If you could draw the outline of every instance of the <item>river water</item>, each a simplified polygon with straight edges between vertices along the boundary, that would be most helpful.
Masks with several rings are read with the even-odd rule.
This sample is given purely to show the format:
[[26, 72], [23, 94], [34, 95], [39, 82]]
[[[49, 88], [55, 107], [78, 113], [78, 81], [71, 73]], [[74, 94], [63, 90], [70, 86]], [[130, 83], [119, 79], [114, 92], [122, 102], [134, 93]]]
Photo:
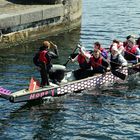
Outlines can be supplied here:
[[[0, 139], [8, 140], [17, 139], [35, 139], [39, 140], [43, 139], [50, 140], [91, 140], [95, 139], [104, 140], [136, 140], [140, 139], [140, 78], [139, 77], [133, 77], [128, 81], [124, 83], [112, 85], [104, 88], [87, 91], [80, 93], [73, 93], [53, 100], [47, 101], [41, 104], [30, 105], [23, 103], [14, 104], [0, 98]], [[130, 34], [134, 34], [139, 35], [140, 27], [139, 28], [140, 20], [139, 21], [140, 13], [140, 5], [139, 0], [132, 1], [128, 0], [83, 0], [83, 14], [81, 27], [73, 31], [48, 38], [42, 37], [39, 39], [33, 40], [27, 43], [21, 41], [17, 47], [0, 50], [0, 86], [7, 88], [12, 91], [16, 91], [20, 89], [25, 88], [28, 86], [30, 78], [33, 76], [39, 79], [39, 75], [32, 62], [32, 58], [35, 52], [39, 47], [42, 41], [46, 39], [52, 40], [58, 45], [60, 52], [60, 59], [53, 61], [56, 63], [64, 64], [75, 45], [80, 41], [87, 49], [91, 49], [93, 42], [100, 41], [104, 47], [108, 47], [114, 38], [124, 41], [126, 36]], [[68, 68], [71, 69], [78, 67], [74, 64], [68, 64]]]

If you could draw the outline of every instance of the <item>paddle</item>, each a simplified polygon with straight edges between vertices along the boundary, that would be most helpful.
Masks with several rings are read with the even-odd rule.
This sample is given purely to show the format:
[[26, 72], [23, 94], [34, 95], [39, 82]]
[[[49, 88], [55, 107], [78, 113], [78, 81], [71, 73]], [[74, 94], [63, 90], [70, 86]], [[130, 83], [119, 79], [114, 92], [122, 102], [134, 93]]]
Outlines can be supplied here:
[[[111, 73], [116, 76], [123, 80], [125, 80], [126, 76], [126, 75], [118, 71], [117, 70], [116, 68], [115, 70], [111, 70]], [[105, 70], [106, 68], [106, 67], [100, 64], [93, 62], [96, 64], [104, 68]]]
[[71, 60], [71, 56], [74, 55], [75, 51], [76, 53], [77, 48], [80, 48], [81, 46], [79, 43], [75, 48], [72, 53], [68, 58], [68, 59], [65, 64], [62, 65], [66, 66], [67, 66], [67, 65], [70, 61]]
[[[112, 73], [116, 76], [123, 80], [125, 80], [126, 75], [116, 70], [112, 70]], [[139, 72], [140, 72], [140, 68], [138, 63], [138, 65], [133, 63], [134, 62], [130, 62], [132, 63], [132, 66], [124, 66], [127, 68], [132, 68], [134, 71]], [[109, 61], [116, 64], [118, 63], [115, 62]]]
[[[118, 71], [117, 72], [117, 68], [116, 70], [111, 70], [112, 74], [118, 77], [123, 80], [125, 80], [126, 76], [125, 74]], [[118, 64], [118, 63], [108, 60], [112, 63], [117, 64]], [[108, 49], [109, 51], [109, 48]], [[134, 55], [134, 54], [133, 53], [133, 55]]]
[[136, 64], [133, 64], [130, 66], [127, 67], [130, 68], [137, 72], [140, 72], [140, 63]]
[[[131, 66], [134, 71], [140, 72], [140, 68], [136, 68], [135, 66], [139, 61], [140, 57], [139, 57], [132, 53], [125, 50], [126, 53], [127, 51], [127, 53], [132, 55], [132, 56], [136, 57], [136, 60], [134, 60], [128, 61], [127, 59], [127, 62], [132, 64], [132, 66]], [[109, 50], [109, 48], [105, 48], [108, 50]], [[127, 67], [130, 68], [130, 66]]]
[[135, 57], [136, 57], [136, 60], [132, 60], [127, 62], [132, 63], [132, 69], [135, 71], [140, 72], [140, 68], [137, 68], [136, 66], [140, 59], [140, 56], [138, 56], [132, 53], [125, 50], [125, 52], [126, 52], [130, 54]]
[[116, 76], [117, 77], [118, 77], [123, 80], [125, 80], [126, 76], [126, 75], [116, 70], [111, 70], [112, 74]]
[[[119, 69], [120, 68], [116, 69], [111, 69], [112, 74], [120, 78], [120, 79], [125, 80], [126, 76], [127, 75], [123, 73], [118, 71]], [[109, 62], [119, 65], [119, 63], [114, 62], [110, 60], [108, 60]], [[127, 67], [127, 66], [126, 65], [126, 67]]]
[[[111, 70], [112, 74], [118, 77], [123, 80], [125, 80], [126, 76], [126, 75], [116, 70]], [[134, 64], [134, 63], [138, 63], [138, 59], [139, 59], [140, 59], [139, 57], [136, 57], [136, 55], [133, 54], [125, 50], [126, 52], [134, 56], [137, 58], [137, 60], [134, 62], [130, 62]], [[140, 72], [140, 68], [138, 68], [134, 66], [132, 66], [132, 69], [135, 71]], [[114, 62], [109, 60], [109, 62], [111, 62], [117, 64], [119, 63]], [[109, 50], [109, 48], [105, 48], [108, 50]], [[107, 59], [106, 58], [106, 60], [107, 60]], [[127, 66], [126, 65], [126, 67], [127, 67]]]
[[137, 62], [138, 64], [139, 59], [140, 58], [136, 55], [132, 53], [125, 50], [125, 52], [135, 57], [137, 59], [135, 60], [131, 60], [129, 61], [136, 64]]
[[[126, 76], [126, 75], [116, 70], [111, 70], [112, 74], [118, 77], [123, 80], [125, 80]], [[107, 68], [102, 65], [95, 62], [93, 63], [97, 64], [105, 69]], [[119, 64], [114, 62], [113, 62], [109, 60], [109, 62], [111, 62], [117, 64]], [[107, 62], [108, 62], [108, 60], [104, 58]], [[93, 51], [88, 50], [92, 53]]]
[[137, 72], [140, 72], [140, 68], [134, 67], [132, 67], [133, 70]]

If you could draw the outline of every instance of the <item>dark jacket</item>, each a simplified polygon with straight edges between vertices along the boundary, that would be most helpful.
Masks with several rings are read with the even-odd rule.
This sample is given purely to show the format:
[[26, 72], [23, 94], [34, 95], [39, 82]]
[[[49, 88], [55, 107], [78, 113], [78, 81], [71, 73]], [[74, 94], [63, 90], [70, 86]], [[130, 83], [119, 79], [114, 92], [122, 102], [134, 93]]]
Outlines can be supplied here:
[[38, 52], [37, 52], [33, 58], [33, 61], [36, 66], [41, 66], [41, 61], [40, 63], [39, 58], [40, 52], [46, 49], [47, 51], [46, 55], [45, 56], [48, 61], [48, 64], [51, 65], [51, 59], [53, 59], [58, 58], [59, 54], [57, 49], [54, 49], [54, 52], [50, 51], [47, 49], [45, 48], [47, 47], [41, 46]]

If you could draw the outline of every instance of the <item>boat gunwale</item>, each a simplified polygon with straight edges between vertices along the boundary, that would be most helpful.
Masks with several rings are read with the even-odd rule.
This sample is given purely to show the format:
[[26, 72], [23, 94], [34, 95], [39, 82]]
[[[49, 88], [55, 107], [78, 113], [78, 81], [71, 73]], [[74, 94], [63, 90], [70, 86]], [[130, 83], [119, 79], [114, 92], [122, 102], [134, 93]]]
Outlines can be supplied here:
[[[41, 88], [32, 92], [28, 91], [26, 90], [28, 89], [22, 89], [18, 91], [12, 93], [8, 95], [4, 95], [4, 93], [1, 97], [6, 99], [10, 101], [10, 102], [14, 102], [14, 103], [18, 102], [33, 101], [31, 98], [31, 100], [29, 99], [25, 99], [27, 98], [26, 96], [34, 95], [39, 93], [40, 94], [42, 92], [46, 92], [50, 90], [51, 92], [51, 90], [55, 90], [55, 88], [57, 92], [55, 96], [51, 95], [52, 94], [42, 96], [41, 98], [47, 97], [47, 96], [49, 97], [54, 96], [52, 97], [59, 96], [66, 94], [66, 92], [61, 93], [61, 91], [58, 92], [58, 89], [60, 89], [64, 87], [65, 89], [65, 86], [69, 86], [73, 84], [73, 85], [76, 84], [78, 85], [80, 82], [81, 84], [89, 80], [89, 82], [91, 82], [90, 80], [94, 80], [95, 78], [99, 78], [103, 77], [108, 78], [104, 76], [109, 76], [111, 73], [112, 78], [109, 79], [107, 83], [112, 82], [112, 80], [114, 84], [114, 80], [117, 80], [117, 78], [119, 79], [118, 77], [114, 76], [111, 71], [108, 71], [104, 74], [97, 74], [90, 77], [85, 78], [78, 80], [70, 81], [66, 83], [61, 83], [60, 85], [54, 84], [53, 85], [55, 86]], [[127, 77], [130, 75], [136, 74], [135, 73], [133, 69], [134, 67], [135, 69], [138, 65], [139, 70], [140, 68], [140, 63], [137, 63], [137, 64], [130, 66], [124, 67], [120, 69], [117, 69], [121, 71], [119, 72], [125, 73]], [[83, 86], [85, 87], [80, 89], [83, 90], [84, 90], [89, 87]], [[75, 91], [75, 89], [72, 91], [70, 92], [74, 92], [78, 90], [76, 89]], [[24, 98], [24, 97], [26, 98], [22, 100], [19, 98]], [[131, 71], [132, 69], [132, 73], [130, 72], [129, 74], [129, 70]], [[103, 84], [105, 83], [107, 82], [103, 82]], [[95, 86], [92, 87], [96, 87], [96, 83]], [[136, 73], [139, 72], [138, 70]], [[40, 99], [39, 97], [38, 99]]]

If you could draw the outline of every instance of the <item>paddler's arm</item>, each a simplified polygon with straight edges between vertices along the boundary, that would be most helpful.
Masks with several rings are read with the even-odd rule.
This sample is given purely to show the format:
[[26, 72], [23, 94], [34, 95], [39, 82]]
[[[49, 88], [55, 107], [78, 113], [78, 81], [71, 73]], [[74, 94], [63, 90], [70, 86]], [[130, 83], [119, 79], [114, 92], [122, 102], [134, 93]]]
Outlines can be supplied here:
[[88, 59], [90, 59], [91, 55], [88, 51], [86, 51], [81, 48], [81, 53]]
[[118, 57], [119, 61], [123, 67], [127, 66], [128, 64], [125, 58], [121, 55], [119, 55], [119, 59]]
[[78, 60], [78, 54], [75, 58], [71, 59], [72, 62], [74, 62]]
[[102, 64], [104, 67], [105, 72], [106, 72], [108, 67], [109, 67], [109, 62], [105, 59], [103, 57]]

